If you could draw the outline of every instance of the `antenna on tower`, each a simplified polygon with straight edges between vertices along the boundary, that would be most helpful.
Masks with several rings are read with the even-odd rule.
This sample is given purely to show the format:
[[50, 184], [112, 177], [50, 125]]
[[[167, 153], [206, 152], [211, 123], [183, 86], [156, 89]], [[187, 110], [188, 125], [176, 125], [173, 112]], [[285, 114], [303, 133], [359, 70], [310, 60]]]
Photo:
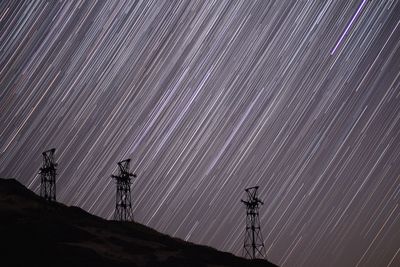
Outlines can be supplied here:
[[129, 221], [133, 220], [131, 200], [131, 177], [137, 177], [136, 174], [130, 173], [129, 170], [130, 158], [122, 161], [118, 162], [119, 171], [118, 175], [111, 175], [112, 178], [116, 180], [116, 203], [114, 216], [114, 220], [123, 221]]
[[258, 186], [257, 186], [244, 189], [247, 194], [247, 200], [242, 200], [240, 201], [246, 205], [246, 225], [244, 242], [243, 251], [243, 256], [247, 258], [253, 259], [260, 258], [265, 258], [265, 254], [266, 254], [263, 240], [261, 231], [259, 215], [259, 205], [265, 204], [258, 198], [257, 194]]
[[39, 171], [39, 173], [41, 176], [41, 181], [40, 194], [42, 197], [48, 201], [56, 201], [56, 168], [58, 164], [54, 162], [54, 155], [55, 149], [53, 148], [42, 153], [43, 157], [43, 162], [42, 166]]

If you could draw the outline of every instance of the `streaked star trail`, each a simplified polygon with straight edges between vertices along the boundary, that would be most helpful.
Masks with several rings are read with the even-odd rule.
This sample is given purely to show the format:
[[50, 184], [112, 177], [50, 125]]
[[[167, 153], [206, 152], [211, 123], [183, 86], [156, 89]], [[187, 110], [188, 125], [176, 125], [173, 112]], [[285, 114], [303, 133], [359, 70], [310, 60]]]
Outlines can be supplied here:
[[110, 176], [117, 171], [117, 161], [132, 158], [131, 166], [138, 175], [133, 184], [132, 195], [135, 221], [176, 237], [242, 255], [245, 210], [239, 199], [245, 197], [243, 189], [249, 186], [260, 185], [259, 197], [265, 202], [260, 211], [267, 259], [282, 266], [400, 266], [400, 1], [353, 0], [337, 1], [86, 1], [7, 1], [0, 1], [0, 176], [16, 178], [37, 193], [39, 188], [38, 170], [41, 164], [41, 152], [54, 147], [58, 164], [57, 199], [62, 203], [79, 206], [96, 215], [111, 219], [114, 211], [115, 186]]

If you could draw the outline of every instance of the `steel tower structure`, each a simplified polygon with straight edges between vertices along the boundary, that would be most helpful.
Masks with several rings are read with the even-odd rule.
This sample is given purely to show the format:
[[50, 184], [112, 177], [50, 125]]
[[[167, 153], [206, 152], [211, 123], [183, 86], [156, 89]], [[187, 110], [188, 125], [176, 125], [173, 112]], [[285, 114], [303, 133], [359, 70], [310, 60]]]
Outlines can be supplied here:
[[116, 180], [116, 203], [114, 216], [114, 220], [123, 221], [133, 221], [131, 198], [131, 177], [136, 177], [136, 174], [130, 173], [129, 168], [130, 162], [130, 158], [122, 161], [118, 162], [119, 171], [118, 175], [111, 175], [112, 178]]
[[54, 155], [55, 149], [53, 148], [42, 153], [43, 157], [43, 162], [42, 166], [39, 171], [40, 177], [41, 175], [41, 180], [40, 195], [48, 201], [56, 201], [56, 168], [58, 164], [54, 162]]
[[246, 224], [244, 241], [243, 252], [243, 256], [247, 258], [253, 259], [260, 258], [265, 258], [265, 249], [261, 231], [259, 215], [259, 208], [260, 204], [263, 205], [263, 202], [258, 198], [257, 194], [258, 186], [245, 189], [247, 196], [247, 200], [242, 200], [240, 201], [246, 205]]

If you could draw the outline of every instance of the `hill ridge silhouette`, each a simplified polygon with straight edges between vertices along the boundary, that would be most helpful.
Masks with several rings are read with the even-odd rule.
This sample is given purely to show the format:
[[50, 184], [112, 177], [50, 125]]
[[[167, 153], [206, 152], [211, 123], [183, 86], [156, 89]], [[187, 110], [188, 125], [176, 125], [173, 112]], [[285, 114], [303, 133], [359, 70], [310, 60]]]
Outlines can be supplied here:
[[110, 221], [91, 214], [78, 207], [68, 206], [61, 203], [49, 203], [14, 179], [6, 179], [0, 178], [0, 233], [2, 240], [0, 247], [3, 255], [2, 260], [8, 266], [127, 266], [143, 266], [147, 267], [158, 266], [189, 266], [193, 267], [220, 266], [277, 266], [265, 260], [247, 260], [226, 252], [222, 252], [210, 247], [195, 244], [160, 233], [153, 229], [135, 222], [124, 222]]

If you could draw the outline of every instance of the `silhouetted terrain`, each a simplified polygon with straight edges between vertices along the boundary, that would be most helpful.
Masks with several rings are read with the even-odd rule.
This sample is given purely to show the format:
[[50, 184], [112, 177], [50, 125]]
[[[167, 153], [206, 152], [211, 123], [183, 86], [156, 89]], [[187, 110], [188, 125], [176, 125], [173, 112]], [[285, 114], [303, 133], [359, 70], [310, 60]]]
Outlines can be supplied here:
[[48, 203], [13, 179], [0, 179], [0, 246], [2, 258], [1, 260], [2, 266], [124, 266], [187, 266], [195, 267], [199, 266], [276, 266], [268, 262], [261, 260], [251, 261], [237, 257], [229, 253], [221, 252], [209, 247], [197, 245], [167, 236], [137, 223], [124, 223], [113, 221], [108, 221], [88, 213], [77, 207], [68, 207], [59, 203]]

